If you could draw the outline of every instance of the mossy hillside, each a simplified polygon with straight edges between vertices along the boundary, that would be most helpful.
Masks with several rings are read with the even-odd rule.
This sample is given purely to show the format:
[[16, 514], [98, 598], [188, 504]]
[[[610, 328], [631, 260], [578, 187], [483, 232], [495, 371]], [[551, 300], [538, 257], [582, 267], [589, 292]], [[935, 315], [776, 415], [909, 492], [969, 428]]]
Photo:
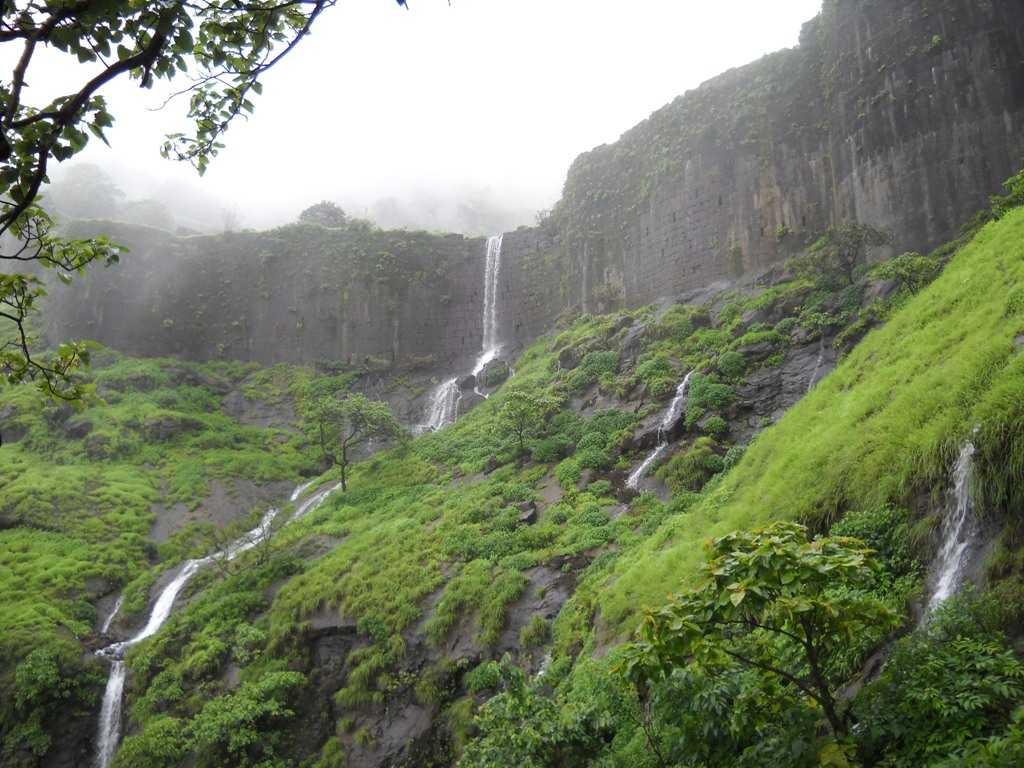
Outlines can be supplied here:
[[[540, 488], [566, 460], [562, 455], [587, 450], [590, 465], [607, 472], [619, 458], [620, 439], [636, 422], [635, 417], [611, 409], [584, 419], [567, 407], [574, 373], [557, 366], [558, 351], [568, 345], [608, 346], [614, 329], [630, 325], [620, 316], [582, 319], [558, 337], [532, 346], [517, 363], [515, 378], [453, 426], [354, 466], [348, 493], [337, 493], [305, 519], [282, 525], [269, 546], [272, 554], [241, 557], [228, 578], [209, 570], [190, 584], [189, 594], [202, 596], [182, 607], [159, 635], [132, 652], [134, 715], [142, 731], [126, 743], [125, 754], [150, 754], [170, 715], [182, 733], [196, 733], [203, 717], [192, 689], [211, 695], [232, 696], [220, 677], [225, 663], [240, 664], [242, 681], [257, 678], [266, 664], [306, 665], [308, 623], [315, 617], [335, 616], [361, 638], [348, 657], [346, 684], [334, 693], [343, 738], [356, 739], [354, 724], [371, 708], [411, 690], [429, 698], [444, 662], [439, 649], [456, 632], [486, 657], [506, 626], [508, 606], [527, 592], [530, 570], [543, 564], [573, 562], [570, 572], [607, 567], [612, 551], [631, 548], [657, 526], [664, 509], [656, 503], [625, 517], [606, 480], [583, 487], [567, 480], [560, 498], [545, 506], [534, 525], [522, 523], [520, 505], [540, 502]], [[207, 601], [239, 592], [238, 579], [271, 580], [272, 563], [286, 561], [296, 570], [278, 589], [272, 603], [262, 594], [240, 606], [246, 623], [255, 627], [261, 640], [253, 658], [239, 658], [234, 651], [235, 623], [197, 620]], [[531, 456], [519, 456], [515, 440], [494, 428], [496, 414], [516, 391], [550, 396], [564, 406], [531, 442]], [[408, 648], [418, 637], [437, 649], [437, 660], [423, 670]], [[523, 626], [527, 637], [537, 640], [549, 634], [537, 616]], [[565, 447], [546, 460], [537, 459], [552, 443]], [[447, 695], [438, 694], [434, 704], [448, 705]]]
[[[303, 717], [338, 716], [338, 735], [324, 754], [364, 740], [373, 710], [412, 695], [428, 704], [461, 712], [465, 702], [455, 697], [466, 661], [445, 660], [441, 650], [455, 635], [483, 658], [497, 655], [496, 642], [508, 626], [509, 606], [529, 593], [533, 568], [568, 568], [578, 592], [550, 627], [536, 614], [515, 631], [531, 640], [550, 638], [561, 664], [597, 648], [591, 618], [603, 603], [608, 578], [636, 559], [649, 538], [702, 503], [699, 489], [736, 463], [743, 450], [721, 434], [738, 384], [748, 372], [776, 363], [771, 359], [747, 359], [746, 347], [767, 341], [781, 358], [798, 330], [835, 333], [854, 317], [837, 301], [827, 302], [807, 283], [788, 283], [751, 295], [726, 296], [721, 310], [679, 306], [657, 317], [651, 307], [599, 317], [581, 316], [565, 330], [530, 347], [515, 365], [516, 375], [456, 424], [355, 466], [348, 494], [337, 493], [304, 520], [282, 526], [269, 546], [272, 553], [239, 560], [233, 576], [209, 571], [191, 583], [186, 599], [195, 597], [159, 635], [133, 653], [135, 722], [141, 729], [125, 754], [150, 754], [171, 717], [179, 734], [202, 731], [203, 713], [193, 691], [225, 698], [234, 694], [222, 677], [225, 664], [239, 665], [242, 681], [258, 680], [264, 669], [284, 665], [316, 673], [308, 657], [311, 622], [332, 622], [354, 629], [358, 642], [346, 659], [346, 680], [333, 694], [333, 709], [303, 710]], [[614, 497], [609, 479], [639, 462], [642, 452], [628, 447], [642, 415], [657, 413], [687, 370], [704, 370], [693, 382], [691, 432], [712, 431], [678, 454], [662, 471], [676, 491], [670, 504], [644, 494], [627, 507]], [[236, 655], [234, 622], [199, 621], [205, 601], [237, 592], [236, 579], [274, 580], [272, 561], [290, 563], [272, 600], [263, 592], [239, 603], [239, 621], [254, 628], [255, 647]], [[500, 413], [516, 393], [555, 405], [521, 455], [517, 441], [498, 427]], [[250, 377], [252, 391], [284, 393], [290, 385], [270, 371]], [[520, 507], [540, 502], [548, 495], [536, 524], [523, 524]], [[778, 331], [746, 318], [752, 311], [783, 318]], [[620, 407], [578, 411], [596, 392]], [[805, 303], [823, 308], [807, 326], [802, 325]], [[265, 729], [290, 728], [282, 722], [261, 724]], [[422, 642], [434, 649], [423, 659]]]
[[[42, 401], [32, 386], [0, 389], [0, 409], [7, 442], [0, 450], [0, 679], [4, 749], [10, 755], [27, 745], [38, 754], [45, 752], [53, 717], [67, 711], [89, 713], [98, 695], [103, 666], [83, 654], [81, 644], [92, 636], [97, 619], [96, 599], [124, 588], [123, 617], [143, 611], [149, 588], [161, 570], [193, 554], [207, 552], [214, 537], [209, 526], [189, 525], [157, 548], [149, 537], [156, 503], [196, 506], [205, 498], [212, 480], [288, 481], [315, 465], [299, 437], [285, 431], [244, 426], [221, 410], [222, 395], [250, 375], [252, 367], [218, 363], [199, 366], [172, 360], [135, 360], [99, 350], [94, 368], [84, 376], [96, 392], [76, 409]], [[25, 694], [24, 676], [37, 669], [51, 670], [74, 692], [73, 701], [52, 686], [37, 686]], [[236, 521], [239, 530], [252, 521]]]
[[[820, 334], [834, 335], [861, 316], [860, 288], [839, 299], [801, 281], [719, 299], [712, 309], [679, 306], [657, 316], [651, 307], [602, 317], [582, 316], [567, 329], [530, 347], [516, 365], [516, 376], [455, 425], [357, 465], [349, 494], [337, 494], [306, 519], [280, 527], [270, 545], [239, 559], [230, 569], [209, 569], [191, 583], [175, 616], [153, 640], [135, 649], [130, 662], [135, 674], [129, 698], [138, 735], [124, 745], [124, 765], [163, 765], [152, 756], [168, 732], [176, 733], [184, 751], [238, 761], [242, 753], [276, 760], [294, 748], [271, 734], [289, 730], [290, 712], [302, 711], [310, 682], [277, 678], [282, 668], [307, 670], [309, 621], [333, 617], [356, 630], [359, 646], [346, 658], [346, 680], [333, 696], [342, 743], [366, 740], [362, 728], [375, 708], [409, 694], [464, 715], [465, 701], [454, 698], [463, 667], [450, 668], [438, 649], [456, 633], [487, 657], [507, 627], [509, 606], [530, 592], [531, 568], [568, 568], [577, 593], [550, 628], [536, 615], [514, 630], [529, 639], [550, 638], [561, 665], [605, 642], [592, 631], [593, 617], [608, 605], [608, 584], [656, 549], [648, 542], [700, 510], [744, 448], [729, 443], [728, 424], [738, 385], [749, 372], [777, 364], [789, 347]], [[18, 417], [44, 425], [20, 443], [72, 463], [140, 467], [165, 496], [193, 504], [216, 477], [276, 478], [275, 451], [294, 458], [279, 470], [294, 473], [313, 464], [298, 436], [219, 421], [223, 381], [251, 399], [285, 406], [312, 388], [346, 389], [352, 377], [314, 377], [311, 371], [283, 366], [263, 370], [227, 365], [192, 368], [173, 361], [122, 360], [95, 373], [107, 400], [104, 409], [53, 420], [27, 408]], [[694, 368], [686, 442], [660, 473], [676, 491], [668, 504], [645, 494], [627, 507], [613, 497], [611, 481], [642, 458], [630, 441], [641, 418], [659, 412], [684, 374]], [[517, 443], [496, 427], [512, 392], [556, 404], [521, 456]], [[223, 712], [253, 712], [233, 725], [268, 735], [266, 747], [231, 752]], [[217, 544], [209, 537], [184, 535], [160, 548], [164, 564]], [[112, 455], [86, 451], [86, 441], [107, 422], [118, 424], [121, 441]], [[141, 607], [156, 571], [144, 567], [126, 591], [131, 605]], [[533, 526], [520, 521], [521, 507], [549, 495], [554, 484], [562, 498], [547, 503]], [[64, 439], [71, 419], [91, 426], [84, 438]], [[427, 658], [409, 648], [419, 637], [434, 649]], [[583, 408], [598, 393], [614, 407]], [[564, 370], [560, 357], [578, 359]], [[217, 728], [206, 719], [217, 712]]]
[[603, 620], [617, 635], [635, 624], [638, 606], [658, 604], [663, 596], [696, 576], [704, 539], [778, 519], [802, 519], [823, 528], [847, 510], [873, 508], [891, 501], [907, 501], [915, 491], [942, 487], [960, 446], [973, 435], [981, 453], [979, 484], [1005, 488], [1019, 480], [1022, 454], [1019, 408], [1014, 405], [1024, 399], [1024, 370], [1016, 340], [1024, 330], [1020, 294], [1024, 279], [1024, 210], [1017, 210], [985, 228], [955, 256], [938, 279], [853, 350], [840, 366], [777, 424], [756, 438], [737, 467], [700, 503], [670, 521], [633, 554], [622, 560], [597, 606]]

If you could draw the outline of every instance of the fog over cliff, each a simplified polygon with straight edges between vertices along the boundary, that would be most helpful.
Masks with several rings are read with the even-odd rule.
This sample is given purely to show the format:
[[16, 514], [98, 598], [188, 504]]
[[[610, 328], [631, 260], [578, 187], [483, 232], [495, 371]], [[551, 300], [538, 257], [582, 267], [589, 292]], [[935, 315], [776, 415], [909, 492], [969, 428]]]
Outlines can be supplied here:
[[[162, 136], [180, 125], [185, 104], [179, 101], [159, 111], [165, 92], [140, 92], [135, 84], [122, 83], [107, 92], [117, 119], [109, 150], [97, 141], [79, 160], [101, 165], [129, 200], [166, 199], [180, 209], [176, 217], [192, 228], [219, 231], [226, 216], [232, 226], [260, 228], [292, 221], [304, 207], [321, 199], [335, 200], [352, 213], [391, 226], [480, 233], [533, 223], [536, 211], [550, 207], [559, 196], [568, 166], [578, 154], [610, 141], [674, 97], [725, 70], [797, 42], [800, 26], [820, 10], [820, 0], [699, 2], [548, 0], [417, 0], [407, 12], [389, 0], [347, 0], [324, 15], [311, 37], [266, 78], [266, 94], [257, 101], [255, 118], [231, 128], [226, 147], [202, 181], [189, 169], [158, 158]], [[52, 96], [68, 90], [73, 68], [55, 60], [36, 74], [30, 89]]]

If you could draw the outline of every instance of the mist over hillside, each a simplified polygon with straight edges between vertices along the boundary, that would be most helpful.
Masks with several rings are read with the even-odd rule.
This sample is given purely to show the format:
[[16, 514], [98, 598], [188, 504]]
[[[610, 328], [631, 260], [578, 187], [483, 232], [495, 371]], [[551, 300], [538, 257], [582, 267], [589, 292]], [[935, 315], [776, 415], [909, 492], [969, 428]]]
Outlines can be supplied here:
[[[198, 181], [141, 177], [137, 174], [88, 162], [78, 162], [62, 167], [42, 193], [45, 201], [63, 220], [88, 219], [107, 219], [177, 231], [209, 234], [246, 229], [265, 230], [295, 221], [302, 210], [318, 201], [310, 198], [298, 205], [280, 199], [273, 208], [266, 207], [253, 211], [227, 197], [220, 197], [210, 192]], [[461, 233], [470, 236], [482, 236], [534, 224], [538, 210], [514, 201], [492, 188], [476, 189], [465, 187], [456, 189], [406, 189], [382, 197], [342, 195], [336, 202], [350, 214], [371, 222], [381, 228]]]

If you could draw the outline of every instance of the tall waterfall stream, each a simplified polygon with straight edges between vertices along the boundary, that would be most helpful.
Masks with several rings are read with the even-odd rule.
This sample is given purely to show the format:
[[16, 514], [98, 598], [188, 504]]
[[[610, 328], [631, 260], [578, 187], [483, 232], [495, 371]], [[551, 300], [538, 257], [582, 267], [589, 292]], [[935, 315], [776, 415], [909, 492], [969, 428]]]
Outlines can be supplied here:
[[636, 490], [639, 486], [640, 481], [645, 477], [652, 464], [662, 456], [669, 446], [670, 432], [680, 417], [686, 402], [690, 379], [694, 372], [690, 371], [677, 388], [675, 395], [658, 426], [658, 445], [644, 460], [629, 477], [626, 484], [628, 488]]
[[[108, 768], [112, 761], [121, 737], [123, 693], [126, 674], [124, 655], [127, 649], [153, 635], [161, 628], [171, 614], [176, 598], [191, 578], [205, 566], [218, 559], [229, 561], [267, 539], [271, 532], [271, 526], [280, 510], [270, 509], [262, 518], [259, 525], [230, 544], [222, 551], [202, 558], [186, 561], [172, 581], [163, 588], [153, 605], [144, 627], [129, 639], [103, 648], [96, 653], [111, 660], [111, 667], [102, 702], [96, 742], [95, 768]], [[315, 509], [332, 493], [340, 487], [340, 483], [319, 490], [297, 505], [291, 521], [297, 520]], [[102, 626], [102, 631], [106, 632], [122, 605], [123, 598], [119, 597], [115, 607]], [[296, 488], [289, 499], [295, 503], [311, 485], [312, 481]]]
[[[498, 357], [501, 352], [497, 305], [503, 234], [488, 237], [486, 253], [484, 283], [484, 296], [482, 316], [482, 348], [472, 371], [473, 377], [478, 377], [487, 365]], [[419, 434], [438, 430], [454, 422], [458, 415], [458, 404], [462, 396], [459, 383], [460, 377], [453, 377], [439, 384], [431, 392], [424, 422], [418, 425], [415, 430]], [[474, 388], [476, 393], [482, 397], [486, 397], [478, 382]]]

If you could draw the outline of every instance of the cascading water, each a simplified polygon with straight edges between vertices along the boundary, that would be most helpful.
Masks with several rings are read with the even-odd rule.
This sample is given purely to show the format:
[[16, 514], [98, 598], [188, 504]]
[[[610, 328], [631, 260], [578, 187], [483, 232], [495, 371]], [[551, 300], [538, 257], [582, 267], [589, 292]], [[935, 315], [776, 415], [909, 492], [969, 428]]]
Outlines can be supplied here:
[[313, 479], [303, 484], [298, 486], [293, 492], [289, 500], [294, 503], [317, 479]]
[[[483, 333], [482, 350], [471, 373], [477, 378], [489, 363], [496, 359], [501, 350], [498, 335], [498, 315], [497, 311], [498, 285], [500, 270], [503, 235], [499, 234], [488, 238], [486, 255], [483, 318]], [[478, 383], [475, 388], [476, 393], [486, 398]]]
[[818, 375], [824, 360], [824, 355], [825, 351], [824, 346], [824, 338], [822, 338], [819, 347], [819, 352], [807, 386], [806, 393], [810, 393], [814, 386], [818, 380]]
[[431, 392], [426, 421], [415, 428], [417, 434], [436, 431], [455, 421], [461, 392], [457, 377], [441, 383]]
[[319, 490], [306, 499], [300, 504], [296, 508], [292, 521], [298, 520], [318, 508], [327, 498], [341, 487], [341, 483], [339, 482]]
[[124, 662], [120, 659], [113, 659], [102, 703], [97, 744], [96, 764], [97, 768], [106, 768], [110, 765], [120, 738], [122, 698], [122, 694], [126, 672]]
[[927, 606], [926, 616], [957, 591], [962, 583], [967, 552], [977, 533], [973, 514], [974, 508], [971, 487], [975, 446], [969, 441], [961, 451], [954, 469], [951, 498], [942, 525], [942, 544], [935, 562], [932, 593]]
[[110, 613], [106, 618], [101, 626], [100, 633], [105, 635], [108, 631], [113, 621], [119, 613], [123, 604], [123, 594], [119, 595]]
[[[497, 302], [503, 234], [488, 237], [485, 264], [484, 295], [482, 318], [483, 331], [481, 352], [476, 361], [471, 374], [477, 379], [489, 363], [496, 359], [501, 350], [499, 342]], [[462, 395], [458, 376], [444, 381], [433, 389], [430, 395], [425, 421], [414, 428], [416, 434], [436, 431], [454, 422], [458, 415], [458, 405]], [[488, 398], [477, 382], [473, 390], [482, 397]]]
[[664, 415], [658, 429], [658, 445], [644, 460], [629, 477], [626, 484], [628, 488], [636, 490], [652, 464], [662, 456], [669, 446], [670, 432], [680, 417], [686, 401], [690, 379], [695, 372], [691, 371], [678, 386], [674, 397]]
[[[126, 671], [123, 659], [126, 649], [155, 634], [168, 619], [177, 596], [192, 577], [206, 565], [219, 558], [229, 561], [265, 540], [278, 513], [278, 509], [271, 509], [263, 517], [259, 525], [230, 544], [223, 552], [188, 561], [183, 565], [173, 580], [162, 590], [152, 608], [145, 626], [128, 640], [116, 643], [99, 650], [97, 654], [111, 660], [111, 667], [102, 703], [97, 736], [96, 768], [108, 768], [120, 741], [123, 693]], [[339, 487], [340, 483], [318, 491], [299, 505], [292, 519], [297, 519], [316, 508]], [[295, 501], [312, 485], [311, 481], [298, 487], [291, 496], [291, 501]], [[102, 632], [106, 631], [122, 602], [120, 597], [114, 611], [105, 623]]]

